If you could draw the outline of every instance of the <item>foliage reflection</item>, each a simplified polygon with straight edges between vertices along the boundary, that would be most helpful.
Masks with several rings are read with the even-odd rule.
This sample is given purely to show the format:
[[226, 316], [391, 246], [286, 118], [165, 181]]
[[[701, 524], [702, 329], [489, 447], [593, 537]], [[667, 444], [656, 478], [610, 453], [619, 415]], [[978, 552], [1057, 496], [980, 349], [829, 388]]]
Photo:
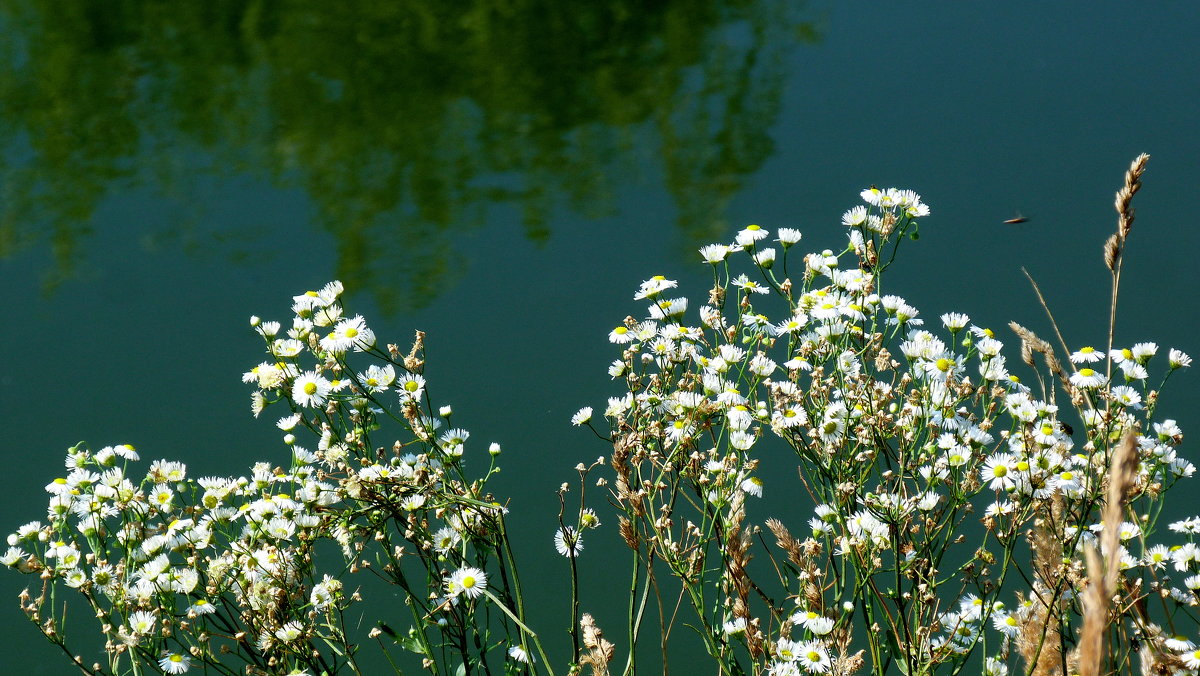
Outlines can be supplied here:
[[[48, 289], [70, 277], [103, 200], [140, 186], [198, 204], [197, 176], [244, 174], [305, 192], [338, 247], [335, 274], [351, 288], [370, 289], [385, 313], [419, 307], [431, 300], [457, 270], [454, 234], [481, 223], [492, 204], [519, 208], [527, 237], [539, 243], [550, 236], [549, 215], [562, 203], [590, 217], [611, 211], [615, 187], [638, 168], [658, 164], [679, 211], [679, 224], [689, 245], [720, 232], [724, 204], [773, 151], [769, 131], [778, 114], [787, 52], [816, 34], [789, 0], [690, 0], [648, 7], [632, 0], [566, 4], [544, 0], [332, 4], [307, 0], [167, 4], [145, 0], [61, 3], [34, 0], [3, 4], [0, 81], [0, 169], [8, 176], [0, 203], [0, 256], [48, 244], [57, 263], [45, 279]], [[217, 233], [217, 239], [254, 240], [253, 233]], [[174, 237], [188, 237], [187, 226], [175, 226]]]

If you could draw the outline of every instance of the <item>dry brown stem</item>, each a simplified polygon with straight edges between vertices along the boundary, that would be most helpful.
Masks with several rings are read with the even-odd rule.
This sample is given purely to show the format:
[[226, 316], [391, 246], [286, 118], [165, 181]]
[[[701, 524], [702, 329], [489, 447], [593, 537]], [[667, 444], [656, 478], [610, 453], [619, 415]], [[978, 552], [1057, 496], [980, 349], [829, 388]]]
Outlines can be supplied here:
[[609, 676], [608, 665], [615, 653], [615, 645], [603, 638], [602, 632], [590, 614], [584, 613], [579, 621], [583, 634], [583, 644], [588, 651], [580, 657], [580, 665], [589, 669], [590, 676]]
[[[1016, 641], [1017, 650], [1026, 664], [1026, 672], [1034, 676], [1062, 676], [1062, 644], [1060, 626], [1062, 608], [1059, 594], [1054, 591], [1069, 583], [1063, 578], [1064, 572], [1061, 563], [1060, 539], [1050, 527], [1048, 523], [1057, 522], [1058, 518], [1043, 518], [1038, 520], [1035, 527], [1028, 535], [1036, 577], [1029, 597], [1033, 602], [1031, 614], [1022, 625]], [[1055, 517], [1061, 516], [1061, 498], [1052, 507]]]
[[415, 332], [415, 338], [409, 354], [404, 357], [404, 368], [412, 373], [423, 373], [424, 361], [423, 357], [424, 351], [424, 343], [425, 333], [419, 330]]
[[1033, 353], [1041, 354], [1048, 369], [1058, 377], [1068, 391], [1071, 391], [1068, 375], [1055, 355], [1052, 346], [1046, 341], [1037, 336], [1034, 332], [1015, 322], [1010, 322], [1009, 326], [1018, 336], [1021, 340], [1022, 360], [1030, 367], [1034, 367]]
[[1016, 641], [1016, 647], [1026, 665], [1026, 672], [1034, 676], [1062, 676], [1062, 667], [1061, 636], [1059, 630], [1059, 606], [1050, 604], [1053, 596], [1043, 589], [1031, 593], [1036, 599], [1030, 614], [1022, 625]]
[[1131, 205], [1132, 198], [1141, 187], [1141, 179], [1149, 158], [1148, 154], [1144, 153], [1135, 158], [1125, 176], [1125, 182], [1122, 188], [1117, 191], [1114, 206], [1119, 215], [1118, 222], [1118, 235], [1123, 242], [1131, 230], [1135, 215], [1135, 211]]
[[[1124, 184], [1116, 193], [1115, 206], [1118, 213], [1118, 223], [1117, 232], [1106, 241], [1104, 248], [1104, 260], [1112, 276], [1109, 324], [1108, 351], [1112, 349], [1115, 332], [1116, 310], [1118, 300], [1123, 256], [1126, 239], [1132, 228], [1134, 213], [1131, 203], [1134, 194], [1140, 189], [1142, 176], [1149, 158], [1148, 154], [1143, 153], [1134, 160], [1126, 173]], [[1106, 376], [1112, 377], [1110, 360]]]
[[771, 517], [765, 522], [767, 527], [777, 539], [777, 545], [786, 552], [789, 561], [801, 569], [808, 568], [808, 561], [803, 550], [802, 543], [793, 537], [782, 522]]
[[1089, 545], [1085, 549], [1089, 583], [1081, 598], [1084, 609], [1084, 621], [1079, 644], [1079, 664], [1078, 673], [1082, 676], [1099, 676], [1105, 653], [1104, 641], [1110, 621], [1109, 607], [1115, 594], [1119, 567], [1119, 531], [1124, 515], [1124, 496], [1135, 483], [1138, 460], [1136, 431], [1128, 430], [1115, 450], [1110, 461], [1106, 499], [1102, 521], [1101, 552]]

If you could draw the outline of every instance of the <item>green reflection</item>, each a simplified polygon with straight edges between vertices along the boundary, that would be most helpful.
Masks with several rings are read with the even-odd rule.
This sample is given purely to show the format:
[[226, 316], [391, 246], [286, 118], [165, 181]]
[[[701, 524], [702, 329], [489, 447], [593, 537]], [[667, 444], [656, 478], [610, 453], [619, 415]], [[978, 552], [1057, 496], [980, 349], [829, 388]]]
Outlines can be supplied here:
[[0, 167], [7, 178], [0, 199], [0, 257], [46, 243], [56, 262], [44, 281], [49, 288], [70, 277], [98, 206], [107, 197], [142, 186], [185, 197], [197, 175], [247, 173], [284, 188], [303, 188], [337, 245], [337, 274], [349, 288], [370, 289], [385, 313], [419, 307], [432, 300], [457, 269], [454, 239], [461, 230], [479, 225], [492, 204], [516, 207], [531, 241], [550, 237], [549, 213], [562, 202], [590, 217], [611, 211], [615, 187], [641, 167], [660, 165], [689, 245], [725, 230], [720, 217], [728, 200], [773, 151], [769, 131], [778, 115], [786, 55], [797, 43], [817, 36], [790, 0], [730, 1], [563, 3], [547, 0], [499, 0], [324, 3], [315, 1], [168, 3], [138, 0], [61, 3], [32, 0], [3, 4], [0, 82]]

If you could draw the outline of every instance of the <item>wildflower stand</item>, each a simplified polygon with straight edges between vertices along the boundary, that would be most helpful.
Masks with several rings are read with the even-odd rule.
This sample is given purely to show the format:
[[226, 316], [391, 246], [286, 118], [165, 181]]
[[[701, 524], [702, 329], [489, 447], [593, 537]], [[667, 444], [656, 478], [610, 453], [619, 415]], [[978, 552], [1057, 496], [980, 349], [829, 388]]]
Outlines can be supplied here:
[[[1197, 673], [1200, 650], [1180, 633], [1196, 631], [1200, 516], [1167, 525], [1188, 540], [1172, 547], [1158, 542], [1164, 495], [1196, 469], [1176, 452], [1183, 435], [1174, 421], [1155, 417], [1164, 384], [1191, 359], [1172, 348], [1163, 369], [1156, 344], [1113, 345], [1123, 255], [1146, 155], [1133, 162], [1117, 200], [1118, 229], [1103, 250], [1112, 279], [1110, 331], [1104, 348], [1054, 346], [1015, 323], [1021, 365], [1010, 361], [997, 334], [954, 312], [926, 325], [917, 309], [885, 287], [884, 273], [930, 209], [911, 191], [869, 189], [841, 221], [850, 234], [845, 249], [796, 256], [799, 231], [748, 226], [731, 242], [701, 249], [714, 281], [702, 304], [674, 295], [678, 282], [654, 276], [637, 290], [647, 314], [621, 322], [608, 336], [620, 354], [607, 371], [623, 386], [598, 419], [587, 406], [571, 419], [611, 443], [610, 457], [579, 467], [579, 507], [563, 505], [555, 544], [572, 571], [571, 659], [562, 672], [662, 672], [676, 621], [692, 627], [720, 673], [1071, 674], [1106, 674], [1139, 660], [1147, 673]], [[451, 408], [433, 403], [423, 373], [423, 334], [407, 349], [380, 345], [364, 318], [346, 313], [337, 282], [294, 298], [290, 323], [252, 320], [270, 356], [247, 374], [255, 415], [272, 412], [290, 454], [284, 463], [257, 463], [246, 476], [194, 478], [183, 464], [159, 459], [140, 471], [139, 452], [129, 445], [69, 448], [66, 476], [50, 483], [49, 515], [10, 534], [4, 563], [41, 581], [20, 603], [34, 624], [87, 674], [185, 673], [196, 667], [218, 674], [365, 673], [354, 633], [365, 571], [403, 591], [405, 608], [376, 621], [370, 635], [398, 673], [415, 665], [436, 674], [554, 672], [554, 665], [527, 611], [501, 500], [487, 490], [501, 451], [492, 443], [485, 458], [467, 430], [447, 425]], [[615, 507], [615, 536], [631, 552], [624, 654], [581, 609], [575, 564], [586, 533], [609, 521], [588, 481]], [[72, 657], [61, 615], [67, 587], [95, 614], [106, 646], [103, 664]], [[774, 489], [812, 498], [786, 514], [759, 515], [754, 501]], [[763, 470], [784, 460], [799, 470], [791, 488], [784, 475]], [[664, 663], [646, 663], [637, 645], [655, 643]], [[671, 592], [690, 608], [691, 620], [676, 620]]]

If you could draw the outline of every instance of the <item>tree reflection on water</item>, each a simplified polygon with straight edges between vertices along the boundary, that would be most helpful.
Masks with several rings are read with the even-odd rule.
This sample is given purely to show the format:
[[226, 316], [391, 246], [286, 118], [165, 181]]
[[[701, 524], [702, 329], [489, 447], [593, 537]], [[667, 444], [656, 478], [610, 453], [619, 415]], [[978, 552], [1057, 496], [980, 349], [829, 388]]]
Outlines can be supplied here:
[[[48, 245], [56, 263], [44, 278], [48, 289], [70, 278], [88, 240], [97, 208], [106, 198], [137, 187], [168, 195], [191, 194], [196, 176], [248, 174], [282, 188], [301, 188], [315, 207], [319, 226], [336, 240], [335, 274], [351, 288], [369, 289], [385, 313], [417, 308], [432, 300], [456, 270], [455, 234], [483, 223], [488, 206], [502, 204], [519, 208], [526, 236], [537, 243], [550, 237], [549, 214], [562, 203], [591, 218], [611, 211], [616, 187], [645, 166], [662, 173], [688, 244], [721, 234], [724, 205], [774, 149], [768, 132], [777, 118], [789, 50], [816, 35], [790, 0], [689, 0], [671, 3], [614, 2], [565, 4], [548, 0], [500, 0], [325, 3], [318, 1], [166, 3], [138, 0], [68, 3], [32, 0], [3, 4], [0, 46], [7, 66], [0, 67], [0, 163], [6, 179], [0, 199], [0, 256]], [[219, 237], [253, 240], [253, 233], [225, 233]]]

